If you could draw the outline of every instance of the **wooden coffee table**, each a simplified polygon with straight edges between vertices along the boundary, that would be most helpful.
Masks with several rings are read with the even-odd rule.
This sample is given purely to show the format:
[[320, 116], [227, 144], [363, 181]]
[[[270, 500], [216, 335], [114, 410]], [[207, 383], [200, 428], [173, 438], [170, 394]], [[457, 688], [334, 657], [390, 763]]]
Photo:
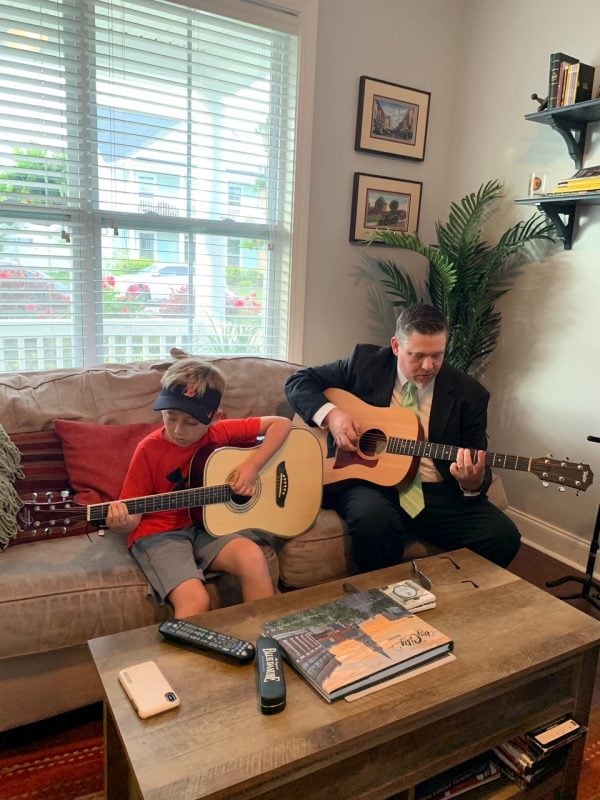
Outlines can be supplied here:
[[[166, 643], [154, 626], [91, 640], [89, 646], [105, 690], [106, 798], [110, 799], [179, 800], [260, 798], [264, 800], [323, 800], [342, 799], [382, 800], [397, 792], [409, 799], [415, 784], [508, 738], [569, 712], [584, 725], [588, 718], [600, 640], [600, 623], [539, 589], [464, 549], [420, 560], [423, 571], [431, 577], [439, 607], [422, 615], [455, 640], [455, 661], [350, 702], [341, 699], [329, 705], [292, 669], [286, 666], [287, 708], [279, 715], [263, 716], [257, 707], [255, 665], [238, 666]], [[343, 581], [334, 582], [208, 613], [194, 619], [200, 624], [255, 641], [264, 621], [339, 597]], [[119, 669], [150, 659], [155, 660], [181, 698], [181, 707], [147, 720], [139, 719], [116, 679]], [[571, 746], [564, 770], [526, 793], [531, 800], [551, 791], [575, 800], [584, 742], [581, 738]], [[350, 579], [359, 590], [379, 586], [410, 576], [409, 563]], [[503, 778], [478, 789], [470, 798], [511, 798], [523, 792]]]

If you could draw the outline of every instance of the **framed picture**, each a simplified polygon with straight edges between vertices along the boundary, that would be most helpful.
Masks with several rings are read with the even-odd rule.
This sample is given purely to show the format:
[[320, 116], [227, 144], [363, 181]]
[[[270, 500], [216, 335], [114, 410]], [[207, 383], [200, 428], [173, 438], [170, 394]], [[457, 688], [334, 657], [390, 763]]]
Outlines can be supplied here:
[[366, 76], [361, 76], [360, 82], [355, 149], [385, 154], [402, 158], [424, 161], [430, 99], [430, 93], [404, 86], [374, 79]]
[[418, 227], [422, 187], [423, 183], [362, 173], [354, 173], [350, 237], [351, 242], [366, 242], [376, 230], [383, 228], [402, 233], [415, 233]]

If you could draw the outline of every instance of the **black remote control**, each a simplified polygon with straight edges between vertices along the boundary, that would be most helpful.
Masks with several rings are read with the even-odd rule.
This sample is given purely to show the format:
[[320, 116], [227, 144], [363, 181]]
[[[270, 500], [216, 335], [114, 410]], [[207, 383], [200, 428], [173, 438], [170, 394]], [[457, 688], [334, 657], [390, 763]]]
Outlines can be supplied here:
[[214, 653], [228, 657], [242, 664], [250, 662], [255, 658], [255, 648], [252, 643], [221, 632], [214, 631], [181, 619], [171, 619], [160, 624], [158, 631], [169, 641], [195, 649]]
[[260, 709], [263, 714], [273, 714], [282, 711], [286, 704], [286, 691], [282, 657], [279, 644], [275, 638], [266, 636], [259, 636], [256, 646], [257, 656], [258, 688], [260, 703]]

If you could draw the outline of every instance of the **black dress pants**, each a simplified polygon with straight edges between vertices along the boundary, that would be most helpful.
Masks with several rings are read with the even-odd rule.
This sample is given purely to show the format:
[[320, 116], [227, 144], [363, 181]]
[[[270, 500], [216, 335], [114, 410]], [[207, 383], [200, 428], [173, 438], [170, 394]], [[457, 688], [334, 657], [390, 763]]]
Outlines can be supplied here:
[[352, 539], [352, 554], [361, 572], [369, 571], [401, 563], [406, 540], [414, 538], [423, 539], [446, 551], [463, 547], [468, 548], [501, 566], [507, 566], [518, 552], [521, 534], [507, 515], [495, 506], [484, 496], [466, 497], [444, 483], [423, 484], [426, 507], [415, 519], [411, 518], [400, 506], [396, 489], [363, 482], [356, 482], [326, 493], [326, 505], [336, 510], [344, 520]]

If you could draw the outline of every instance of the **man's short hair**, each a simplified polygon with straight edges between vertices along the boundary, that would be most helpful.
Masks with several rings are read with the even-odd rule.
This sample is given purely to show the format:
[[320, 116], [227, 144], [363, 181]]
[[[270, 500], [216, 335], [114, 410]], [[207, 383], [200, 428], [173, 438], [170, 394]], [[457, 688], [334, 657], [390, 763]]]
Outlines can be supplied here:
[[434, 307], [423, 303], [417, 303], [403, 310], [397, 318], [395, 335], [398, 340], [406, 341], [411, 334], [416, 331], [421, 334], [428, 335], [434, 335], [440, 333], [448, 334], [448, 325], [446, 320], [442, 313]]

